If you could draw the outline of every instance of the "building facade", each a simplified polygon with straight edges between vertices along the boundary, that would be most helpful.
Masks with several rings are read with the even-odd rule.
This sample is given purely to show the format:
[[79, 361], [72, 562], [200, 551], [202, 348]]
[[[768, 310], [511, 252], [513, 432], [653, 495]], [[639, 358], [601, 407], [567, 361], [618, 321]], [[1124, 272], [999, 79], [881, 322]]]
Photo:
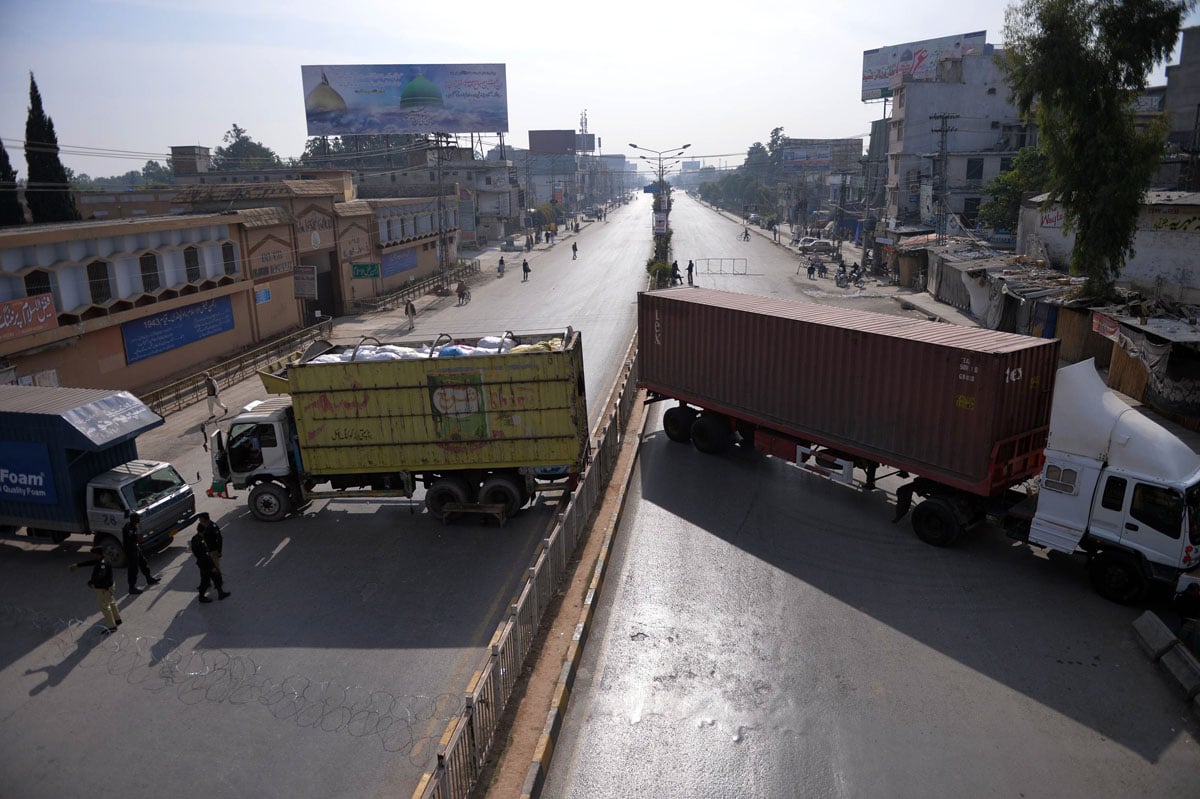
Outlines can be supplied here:
[[943, 56], [932, 79], [915, 79], [910, 75], [897, 75], [891, 84], [894, 104], [889, 126], [886, 216], [891, 226], [908, 223], [938, 224], [941, 214], [957, 214], [968, 228], [972, 226], [980, 203], [987, 197], [982, 190], [1002, 171], [1009, 169], [1018, 149], [1036, 144], [1034, 131], [1023, 122], [1009, 100], [1009, 92], [1000, 64], [1001, 52], [986, 44], [982, 52]]

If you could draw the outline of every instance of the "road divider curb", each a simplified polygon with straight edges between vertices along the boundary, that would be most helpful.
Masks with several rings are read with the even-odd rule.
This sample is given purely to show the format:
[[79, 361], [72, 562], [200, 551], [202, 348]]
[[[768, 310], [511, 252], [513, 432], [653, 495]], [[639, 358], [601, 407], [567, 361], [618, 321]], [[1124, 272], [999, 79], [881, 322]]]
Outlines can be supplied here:
[[1146, 611], [1133, 622], [1134, 632], [1142, 648], [1147, 654], [1171, 680], [1190, 702], [1193, 714], [1200, 718], [1200, 662], [1169, 629], [1153, 611]]
[[641, 419], [637, 423], [636, 435], [627, 434], [623, 446], [632, 448], [631, 457], [622, 461], [625, 465], [623, 473], [613, 475], [609, 486], [620, 485], [617, 506], [604, 525], [604, 538], [590, 580], [571, 642], [567, 650], [544, 727], [523, 785], [521, 799], [539, 799], [549, 772], [552, 757], [562, 728], [578, 668], [588, 636], [596, 605], [606, 574], [614, 538], [625, 508], [630, 483], [644, 433], [647, 415], [644, 392], [639, 392], [636, 401], [642, 408]]

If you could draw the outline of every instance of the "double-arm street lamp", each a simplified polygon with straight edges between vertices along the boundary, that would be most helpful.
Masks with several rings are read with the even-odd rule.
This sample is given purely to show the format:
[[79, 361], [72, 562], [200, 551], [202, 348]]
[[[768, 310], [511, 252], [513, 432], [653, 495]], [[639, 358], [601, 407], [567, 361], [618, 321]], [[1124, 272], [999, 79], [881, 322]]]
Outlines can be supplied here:
[[682, 154], [689, 147], [691, 143], [662, 150], [657, 150], [641, 147], [633, 143], [629, 143], [631, 148], [653, 154], [656, 159], [652, 159], [645, 156], [640, 157], [648, 161], [656, 160], [657, 164], [659, 208], [664, 214], [664, 233], [667, 229], [666, 221], [670, 205], [669, 199], [666, 195], [666, 189], [664, 177], [664, 158], [669, 159]]

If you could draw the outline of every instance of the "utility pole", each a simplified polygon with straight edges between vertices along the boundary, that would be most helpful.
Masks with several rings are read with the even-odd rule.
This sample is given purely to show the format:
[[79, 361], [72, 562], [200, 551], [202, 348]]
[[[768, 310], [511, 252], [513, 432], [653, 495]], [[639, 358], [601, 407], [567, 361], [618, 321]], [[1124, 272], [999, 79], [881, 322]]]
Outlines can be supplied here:
[[938, 154], [935, 160], [935, 172], [934, 177], [936, 216], [936, 244], [941, 245], [945, 244], [947, 236], [947, 220], [948, 210], [947, 201], [948, 179], [947, 156], [947, 146], [948, 134], [958, 129], [947, 125], [948, 120], [958, 118], [958, 114], [942, 113], [931, 115], [929, 119], [940, 121], [940, 126], [930, 131], [939, 134], [939, 145]]

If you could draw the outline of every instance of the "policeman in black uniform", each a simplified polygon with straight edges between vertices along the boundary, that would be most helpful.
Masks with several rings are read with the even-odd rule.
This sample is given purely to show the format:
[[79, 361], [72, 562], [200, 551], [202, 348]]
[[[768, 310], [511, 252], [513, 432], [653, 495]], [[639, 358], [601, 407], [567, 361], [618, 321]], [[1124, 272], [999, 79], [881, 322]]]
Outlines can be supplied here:
[[223, 549], [223, 536], [219, 527], [211, 518], [209, 512], [202, 512], [197, 514], [198, 520], [197, 528], [202, 534], [211, 559], [213, 563], [214, 571], [220, 574], [221, 568], [221, 557]]
[[80, 566], [92, 566], [92, 573], [87, 585], [95, 590], [97, 603], [105, 621], [105, 628], [101, 633], [106, 634], [113, 633], [122, 622], [113, 591], [114, 582], [112, 568], [104, 556], [104, 549], [100, 546], [93, 546], [90, 551], [96, 556], [91, 559], [70, 565], [69, 570], [74, 573]]
[[225, 591], [221, 574], [215, 567], [205, 539], [203, 530], [198, 530], [190, 540], [190, 549], [195, 558], [200, 570], [201, 581], [198, 588], [199, 594], [199, 602], [204, 603], [213, 602], [207, 594], [210, 585], [215, 585], [218, 591], [218, 598], [222, 600], [230, 596], [231, 592]]
[[122, 531], [123, 544], [126, 557], [127, 573], [127, 578], [129, 593], [133, 595], [142, 594], [142, 590], [137, 588], [137, 578], [139, 570], [145, 576], [148, 587], [159, 583], [160, 579], [152, 576], [142, 548], [139, 532], [140, 522], [140, 515], [135, 512], [130, 514], [129, 518]]

